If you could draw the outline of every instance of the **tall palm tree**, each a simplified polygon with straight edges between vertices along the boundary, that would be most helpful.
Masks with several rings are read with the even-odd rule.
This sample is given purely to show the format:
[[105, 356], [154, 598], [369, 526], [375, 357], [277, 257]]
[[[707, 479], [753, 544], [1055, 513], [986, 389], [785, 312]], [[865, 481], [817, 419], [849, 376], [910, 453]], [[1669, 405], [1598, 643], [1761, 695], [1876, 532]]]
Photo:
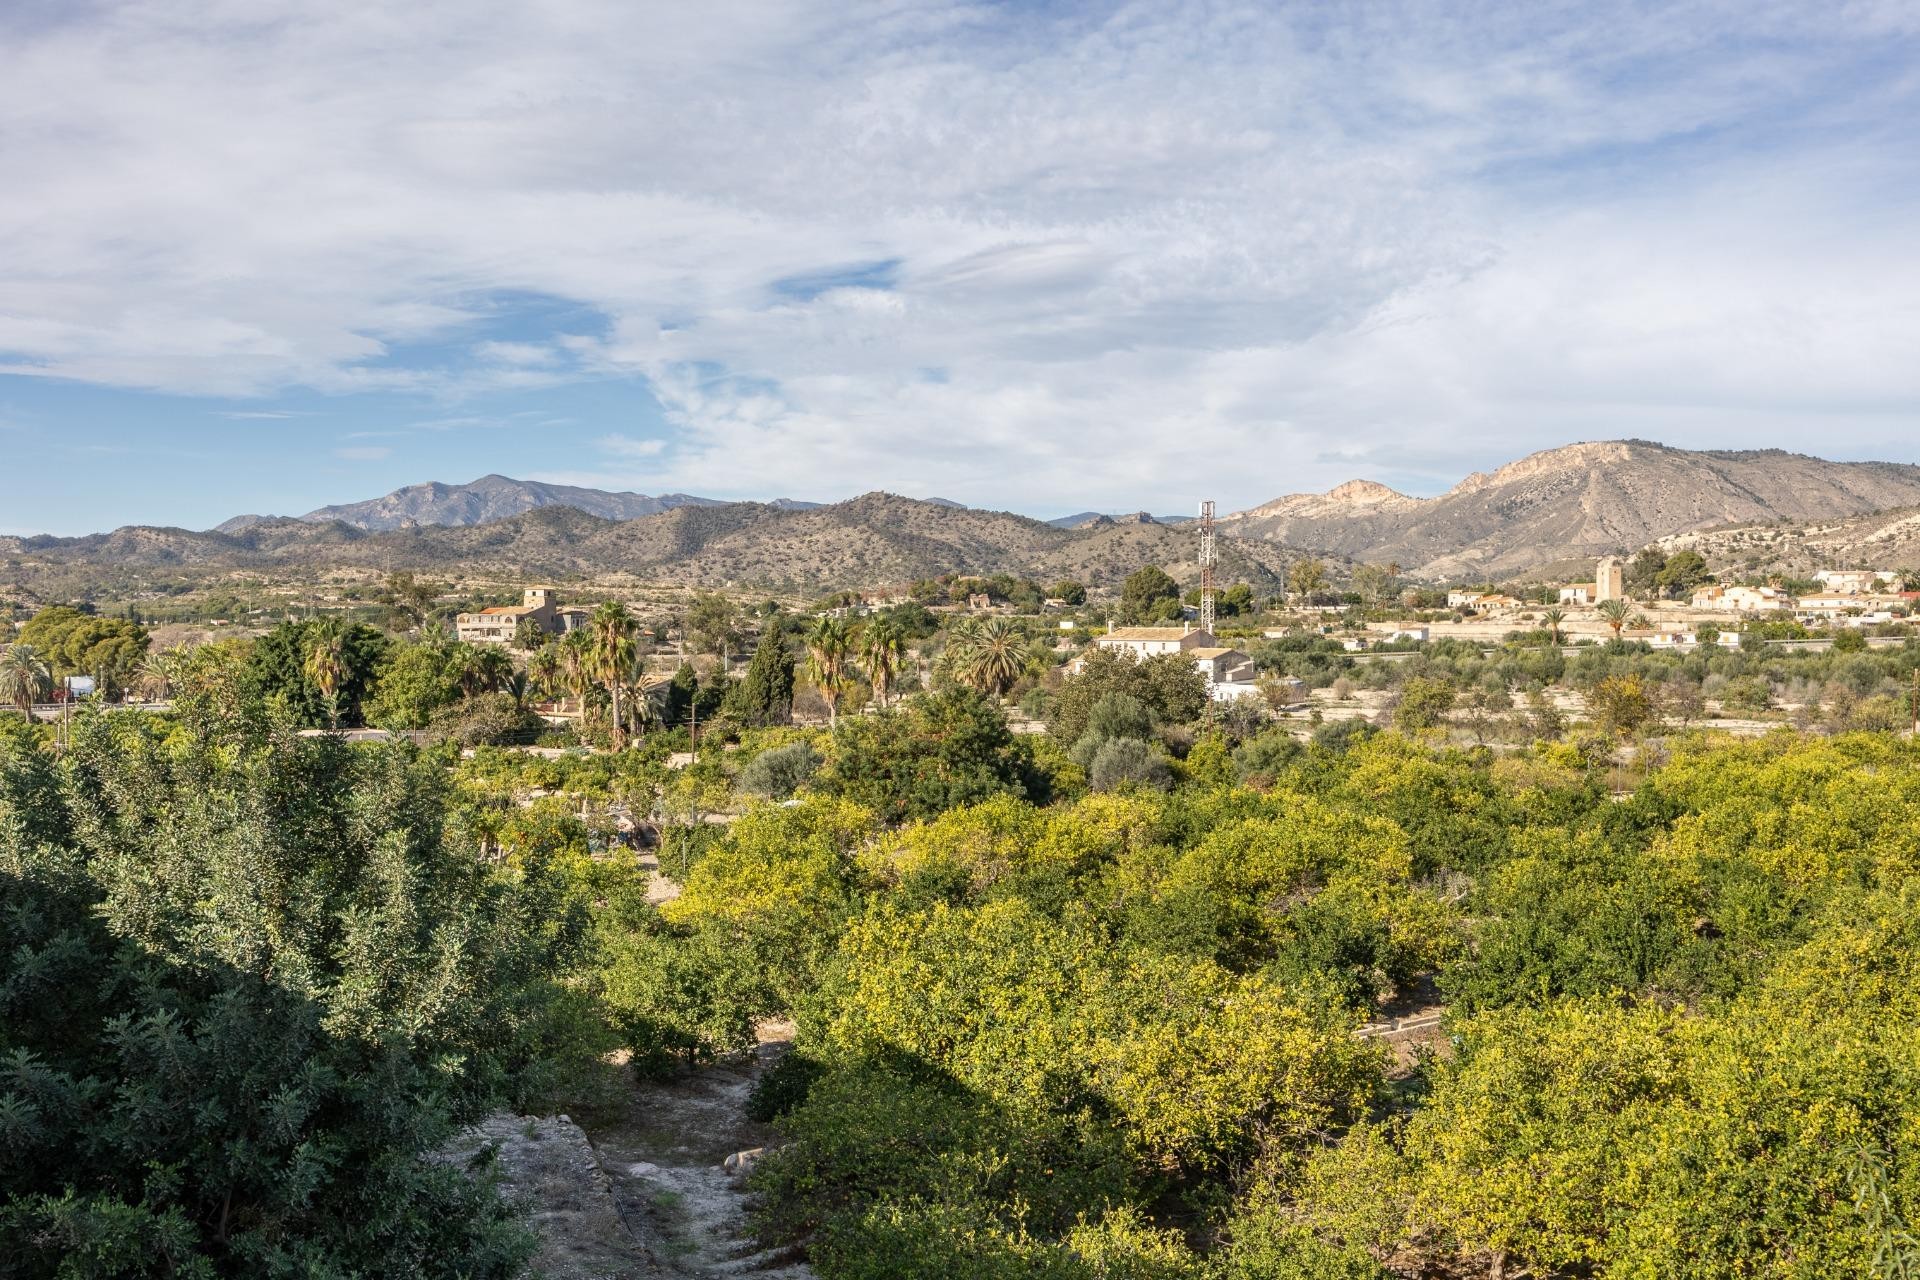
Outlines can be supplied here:
[[1619, 639], [1622, 630], [1626, 625], [1632, 613], [1631, 603], [1625, 599], [1615, 598], [1600, 602], [1596, 607], [1596, 611], [1612, 630], [1614, 639]]
[[985, 693], [999, 697], [1018, 680], [1026, 662], [1024, 639], [1019, 630], [1008, 618], [988, 617], [969, 628], [956, 673], [962, 681]]
[[868, 623], [861, 638], [860, 653], [861, 663], [882, 708], [886, 706], [887, 698], [907, 653], [906, 637], [896, 622], [889, 616], [883, 615]]
[[1546, 624], [1550, 634], [1551, 643], [1556, 647], [1561, 644], [1561, 632], [1560, 627], [1565, 618], [1565, 612], [1558, 608], [1550, 608], [1543, 615], [1543, 620]]
[[17, 708], [31, 723], [33, 706], [51, 683], [49, 668], [31, 644], [15, 643], [0, 654], [0, 697]]
[[347, 673], [345, 653], [346, 632], [332, 620], [323, 620], [315, 624], [303, 666], [305, 673], [327, 702], [331, 729], [339, 729], [338, 693]]
[[805, 667], [805, 677], [816, 686], [828, 707], [830, 728], [837, 727], [837, 704], [852, 682], [853, 639], [845, 619], [829, 615], [818, 618], [805, 640], [808, 655]]
[[607, 687], [611, 698], [614, 745], [618, 750], [625, 746], [625, 729], [622, 711], [622, 685], [635, 664], [635, 621], [622, 602], [609, 601], [600, 605], [591, 616], [587, 630], [589, 635], [588, 668], [595, 680]]
[[558, 646], [560, 665], [560, 686], [566, 693], [579, 700], [583, 709], [586, 692], [592, 682], [590, 657], [591, 637], [586, 628], [567, 632]]

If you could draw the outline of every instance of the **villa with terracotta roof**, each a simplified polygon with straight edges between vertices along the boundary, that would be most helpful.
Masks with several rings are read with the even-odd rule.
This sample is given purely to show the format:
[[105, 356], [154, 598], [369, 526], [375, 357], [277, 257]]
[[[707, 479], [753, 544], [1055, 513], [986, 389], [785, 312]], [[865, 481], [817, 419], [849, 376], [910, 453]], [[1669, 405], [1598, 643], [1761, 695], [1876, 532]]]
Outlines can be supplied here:
[[494, 606], [472, 613], [460, 613], [456, 619], [456, 636], [460, 641], [479, 644], [510, 645], [522, 621], [530, 620], [549, 634], [562, 634], [583, 625], [588, 611], [575, 607], [560, 606], [551, 587], [526, 588], [521, 606]]

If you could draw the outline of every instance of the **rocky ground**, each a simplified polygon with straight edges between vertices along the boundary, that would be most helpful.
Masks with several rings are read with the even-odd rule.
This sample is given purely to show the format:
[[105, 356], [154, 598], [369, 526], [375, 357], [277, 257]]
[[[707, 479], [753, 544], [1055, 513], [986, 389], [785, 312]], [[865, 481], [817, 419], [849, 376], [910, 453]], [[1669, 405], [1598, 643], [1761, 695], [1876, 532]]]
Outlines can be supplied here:
[[621, 1107], [582, 1127], [567, 1116], [537, 1118], [503, 1114], [489, 1117], [442, 1150], [441, 1158], [466, 1165], [493, 1145], [505, 1195], [523, 1205], [526, 1219], [542, 1238], [533, 1273], [549, 1280], [626, 1280], [739, 1276], [770, 1280], [811, 1280], [812, 1271], [792, 1253], [762, 1250], [747, 1232], [748, 1198], [743, 1173], [774, 1136], [769, 1128], [746, 1119], [745, 1101], [760, 1073], [786, 1051], [791, 1028], [770, 1025], [754, 1053], [664, 1082], [637, 1084]]

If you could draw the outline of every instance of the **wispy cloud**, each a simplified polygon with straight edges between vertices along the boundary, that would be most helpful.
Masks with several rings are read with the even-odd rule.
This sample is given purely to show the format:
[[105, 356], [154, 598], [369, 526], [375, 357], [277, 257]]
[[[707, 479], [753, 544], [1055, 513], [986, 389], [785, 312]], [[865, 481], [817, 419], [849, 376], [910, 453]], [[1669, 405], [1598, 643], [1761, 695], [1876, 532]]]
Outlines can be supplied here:
[[603, 452], [616, 457], [631, 458], [651, 458], [660, 456], [667, 449], [667, 441], [658, 438], [640, 439], [619, 435], [611, 435], [602, 438], [596, 442]]
[[384, 446], [347, 446], [334, 449], [334, 456], [343, 460], [356, 461], [375, 461], [385, 459], [392, 455], [392, 449]]
[[[1199, 486], [1248, 501], [1427, 458], [1438, 475], [1581, 435], [1657, 435], [1683, 443], [1906, 449], [1920, 398], [1920, 264], [1910, 247], [1920, 161], [1912, 146], [1920, 15], [1912, 6], [1713, 0], [1475, 7], [1139, 4], [976, 10], [955, 0], [737, 1], [713, 10], [652, 13], [644, 41], [592, 0], [539, 7], [232, 5], [188, 0], [164, 8], [114, 3], [0, 40], [0, 114], [47, 124], [7, 135], [0, 161], [31, 202], [0, 202], [0, 354], [20, 374], [171, 392], [423, 392], [453, 402], [596, 377], [642, 380], [676, 437], [603, 441], [603, 479], [644, 458], [651, 486], [763, 494], [927, 485], [958, 499], [1117, 506]], [[448, 403], [447, 416], [407, 427], [444, 432], [517, 424], [476, 405]], [[575, 302], [599, 323], [519, 313], [501, 297]]]

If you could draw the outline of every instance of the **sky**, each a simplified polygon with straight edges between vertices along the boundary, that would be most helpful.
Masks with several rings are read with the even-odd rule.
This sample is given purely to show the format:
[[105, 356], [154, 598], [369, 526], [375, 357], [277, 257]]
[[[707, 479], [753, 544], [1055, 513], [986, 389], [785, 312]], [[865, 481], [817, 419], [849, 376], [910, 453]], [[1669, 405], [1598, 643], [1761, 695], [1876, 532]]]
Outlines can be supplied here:
[[876, 489], [1050, 516], [1086, 509], [1185, 512], [1207, 497], [1229, 510], [1363, 476], [1424, 495], [1531, 451], [1579, 440], [1636, 437], [1692, 448], [1783, 447], [1835, 458], [1920, 461], [1920, 0], [1239, 3], [1003, 4], [900, 0], [527, 3], [7, 0], [0, 26], [0, 533], [80, 533], [138, 522], [202, 528], [240, 512], [292, 514], [426, 480], [466, 481], [488, 472], [641, 492], [832, 500]]

